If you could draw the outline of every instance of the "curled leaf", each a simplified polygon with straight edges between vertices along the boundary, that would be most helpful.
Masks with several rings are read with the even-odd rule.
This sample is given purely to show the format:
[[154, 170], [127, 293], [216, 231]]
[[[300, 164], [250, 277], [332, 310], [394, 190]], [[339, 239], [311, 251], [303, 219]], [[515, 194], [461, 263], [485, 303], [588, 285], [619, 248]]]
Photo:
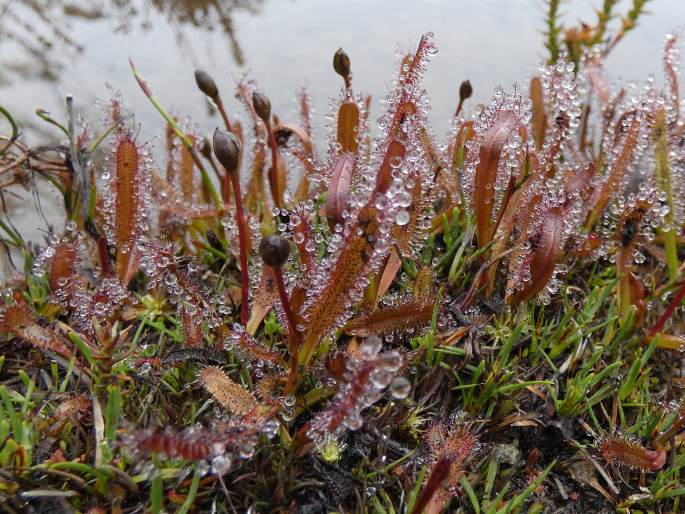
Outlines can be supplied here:
[[[532, 298], [541, 292], [552, 276], [555, 268], [563, 252], [565, 208], [561, 207], [545, 207], [539, 209], [537, 214], [539, 220], [532, 229], [532, 233], [524, 233], [521, 243], [521, 248], [511, 257], [510, 274], [507, 289], [507, 301], [511, 304], [517, 304]], [[530, 247], [526, 251], [525, 247]]]
[[343, 213], [348, 207], [351, 181], [355, 158], [354, 154], [346, 152], [339, 155], [335, 158], [334, 170], [329, 185], [326, 206], [326, 216], [332, 231], [337, 224], [343, 223]]

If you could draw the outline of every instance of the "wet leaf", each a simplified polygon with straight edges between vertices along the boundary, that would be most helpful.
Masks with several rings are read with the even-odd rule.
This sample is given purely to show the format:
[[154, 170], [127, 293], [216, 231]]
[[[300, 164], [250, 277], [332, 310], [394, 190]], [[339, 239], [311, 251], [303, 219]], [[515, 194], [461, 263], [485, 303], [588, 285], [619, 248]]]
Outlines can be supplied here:
[[405, 331], [409, 329], [416, 329], [421, 328], [429, 324], [432, 318], [433, 306], [430, 302], [413, 302], [379, 310], [356, 318], [347, 323], [345, 330], [348, 334], [358, 336], [365, 336]]
[[0, 333], [12, 333], [19, 338], [29, 343], [39, 349], [48, 350], [68, 358], [72, 357], [72, 352], [65, 344], [60, 336], [52, 330], [39, 324], [37, 318], [25, 301], [15, 294], [15, 303], [0, 310]]
[[519, 255], [523, 260], [519, 269], [528, 269], [530, 273], [530, 280], [523, 280], [519, 283], [509, 280], [508, 289], [514, 291], [507, 296], [507, 301], [514, 305], [532, 298], [541, 292], [551, 277], [563, 251], [563, 232], [565, 211], [563, 207], [552, 207], [543, 209], [535, 215], [541, 218], [533, 234], [525, 237], [530, 245], [530, 250], [527, 252], [520, 250], [513, 255], [511, 259], [512, 266], [516, 266], [517, 259]]
[[487, 246], [491, 240], [493, 229], [493, 212], [496, 192], [495, 185], [500, 157], [505, 143], [516, 126], [516, 118], [513, 112], [508, 110], [502, 110], [484, 136], [479, 152], [479, 162], [476, 168], [474, 180], [473, 205], [476, 224], [476, 232], [478, 244], [480, 248]]
[[224, 407], [235, 414], [242, 415], [246, 414], [257, 406], [257, 401], [253, 394], [245, 388], [232, 380], [218, 367], [209, 366], [203, 369], [200, 373], [200, 378], [206, 390]]
[[633, 114], [625, 131], [620, 151], [615, 161], [612, 165], [608, 176], [603, 185], [595, 190], [587, 203], [592, 207], [587, 217], [585, 226], [588, 231], [593, 228], [610, 199], [617, 189], [627, 169], [632, 161], [637, 143], [640, 126], [639, 118]]
[[532, 119], [531, 121], [532, 133], [535, 143], [535, 147], [538, 151], [541, 149], [545, 138], [545, 134], [547, 123], [547, 117], [545, 109], [543, 92], [542, 81], [537, 75], [531, 79], [530, 90], [530, 98], [532, 101]]
[[348, 152], [356, 155], [358, 148], [358, 138], [360, 131], [360, 113], [359, 108], [354, 100], [346, 100], [341, 103], [338, 113], [337, 134], [337, 142], [340, 146], [339, 153], [343, 154]]
[[343, 223], [343, 212], [348, 209], [349, 201], [350, 188], [355, 159], [354, 153], [345, 152], [335, 157], [334, 168], [329, 185], [326, 203], [326, 216], [332, 231], [336, 225]]

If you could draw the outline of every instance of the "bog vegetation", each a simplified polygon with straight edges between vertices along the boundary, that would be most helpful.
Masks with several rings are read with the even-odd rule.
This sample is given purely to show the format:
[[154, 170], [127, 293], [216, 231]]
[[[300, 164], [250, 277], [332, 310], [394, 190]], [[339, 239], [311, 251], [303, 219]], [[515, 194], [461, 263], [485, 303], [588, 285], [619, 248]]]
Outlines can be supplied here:
[[[168, 113], [155, 93], [154, 70], [132, 69], [142, 92], [160, 113], [160, 148], [155, 152], [137, 139], [138, 125], [116, 91], [102, 107], [102, 119], [89, 121], [76, 114], [69, 97], [65, 122], [39, 110], [38, 115], [54, 126], [55, 140], [34, 148], [23, 145], [9, 108], [0, 109], [10, 128], [0, 148], [0, 189], [5, 196], [44, 179], [62, 194], [66, 220], [55, 220], [42, 248], [26, 243], [6, 212], [0, 219], [3, 250], [17, 271], [4, 287], [0, 309], [0, 498], [5, 512], [375, 512], [380, 513], [682, 511], [685, 422], [682, 301], [685, 294], [685, 123], [678, 85], [678, 35], [667, 35], [663, 56], [664, 78], [623, 85], [606, 78], [603, 61], [643, 14], [645, 1], [634, 0], [628, 13], [615, 13], [615, 1], [604, 1], [595, 26], [561, 27], [557, 1], [550, 0], [547, 25], [549, 59], [523, 88], [497, 89], [487, 104], [473, 104], [471, 83], [462, 83], [451, 129], [440, 141], [429, 127], [430, 101], [420, 79], [438, 47], [429, 33], [401, 60], [378, 121], [368, 119], [372, 98], [355, 90], [352, 61], [341, 48], [332, 59], [342, 87], [331, 107], [328, 142], [313, 141], [308, 92], [297, 92], [299, 117], [291, 121], [272, 113], [267, 93], [246, 77], [234, 87], [245, 112], [228, 114], [221, 97], [233, 92], [218, 78], [197, 70], [195, 100], [215, 107], [220, 128], [198, 127], [180, 113]], [[607, 32], [608, 20], [621, 14], [618, 32]]]

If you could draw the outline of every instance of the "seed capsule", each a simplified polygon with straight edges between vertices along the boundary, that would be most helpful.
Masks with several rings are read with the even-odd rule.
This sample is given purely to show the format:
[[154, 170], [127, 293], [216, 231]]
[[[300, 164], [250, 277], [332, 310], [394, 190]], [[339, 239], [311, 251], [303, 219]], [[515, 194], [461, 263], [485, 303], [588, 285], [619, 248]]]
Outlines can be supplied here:
[[264, 94], [254, 91], [252, 96], [253, 106], [257, 114], [265, 123], [269, 122], [271, 111], [271, 105], [269, 100]]
[[290, 247], [288, 241], [280, 235], [270, 235], [262, 239], [259, 248], [260, 256], [265, 264], [272, 267], [280, 267], [287, 261], [290, 251]]
[[348, 77], [350, 73], [350, 60], [348, 55], [344, 52], [342, 48], [340, 48], [334, 53], [333, 64], [334, 70], [340, 75], [344, 78]]
[[229, 173], [233, 173], [237, 172], [240, 150], [240, 143], [238, 139], [233, 133], [216, 128], [213, 138], [213, 143], [214, 153], [218, 161]]
[[213, 79], [207, 72], [200, 70], [195, 70], [195, 80], [197, 85], [201, 92], [210, 98], [215, 99], [218, 95], [218, 89]]
[[473, 90], [472, 86], [469, 80], [466, 80], [461, 83], [459, 90], [460, 101], [466, 100], [472, 96]]

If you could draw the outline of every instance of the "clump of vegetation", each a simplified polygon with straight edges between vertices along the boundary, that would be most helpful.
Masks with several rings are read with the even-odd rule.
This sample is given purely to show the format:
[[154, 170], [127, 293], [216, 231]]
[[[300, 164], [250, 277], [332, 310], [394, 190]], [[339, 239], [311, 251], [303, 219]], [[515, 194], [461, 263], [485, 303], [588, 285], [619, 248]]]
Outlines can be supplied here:
[[473, 86], [465, 80], [446, 143], [438, 143], [428, 124], [429, 100], [420, 80], [437, 48], [430, 33], [401, 61], [376, 129], [370, 130], [370, 97], [355, 92], [350, 59], [341, 48], [334, 54], [333, 69], [343, 78], [325, 148], [313, 142], [308, 93], [299, 92], [299, 120], [283, 122], [254, 81], [243, 79], [236, 86], [246, 116], [228, 116], [216, 81], [204, 71], [195, 73], [198, 89], [217, 107], [222, 125], [209, 140], [190, 122], [167, 113], [150, 83], [131, 65], [142, 91], [166, 121], [164, 160], [136, 139], [137, 128], [121, 97], [114, 93], [99, 128], [74, 116], [71, 98], [65, 125], [41, 112], [65, 137], [63, 144], [30, 148], [21, 143], [9, 110], [0, 110], [14, 128], [0, 150], [2, 190], [44, 177], [62, 193], [67, 220], [55, 224], [40, 250], [24, 242], [6, 214], [0, 222], [6, 254], [23, 271], [7, 282], [0, 308], [0, 492], [6, 512], [363, 512], [520, 512], [679, 511], [685, 488], [681, 481], [685, 415], [681, 352], [683, 348], [685, 142], [678, 82], [678, 37], [668, 35], [664, 51], [665, 85], [649, 77], [644, 85], [611, 85], [602, 69], [605, 56], [641, 14], [644, 2], [636, 1], [617, 35], [605, 35], [615, 2], [605, 2], [596, 27], [566, 31], [564, 50], [554, 2], [550, 2], [548, 45], [552, 58], [531, 80], [529, 91], [497, 89], [487, 105], [469, 106]]

